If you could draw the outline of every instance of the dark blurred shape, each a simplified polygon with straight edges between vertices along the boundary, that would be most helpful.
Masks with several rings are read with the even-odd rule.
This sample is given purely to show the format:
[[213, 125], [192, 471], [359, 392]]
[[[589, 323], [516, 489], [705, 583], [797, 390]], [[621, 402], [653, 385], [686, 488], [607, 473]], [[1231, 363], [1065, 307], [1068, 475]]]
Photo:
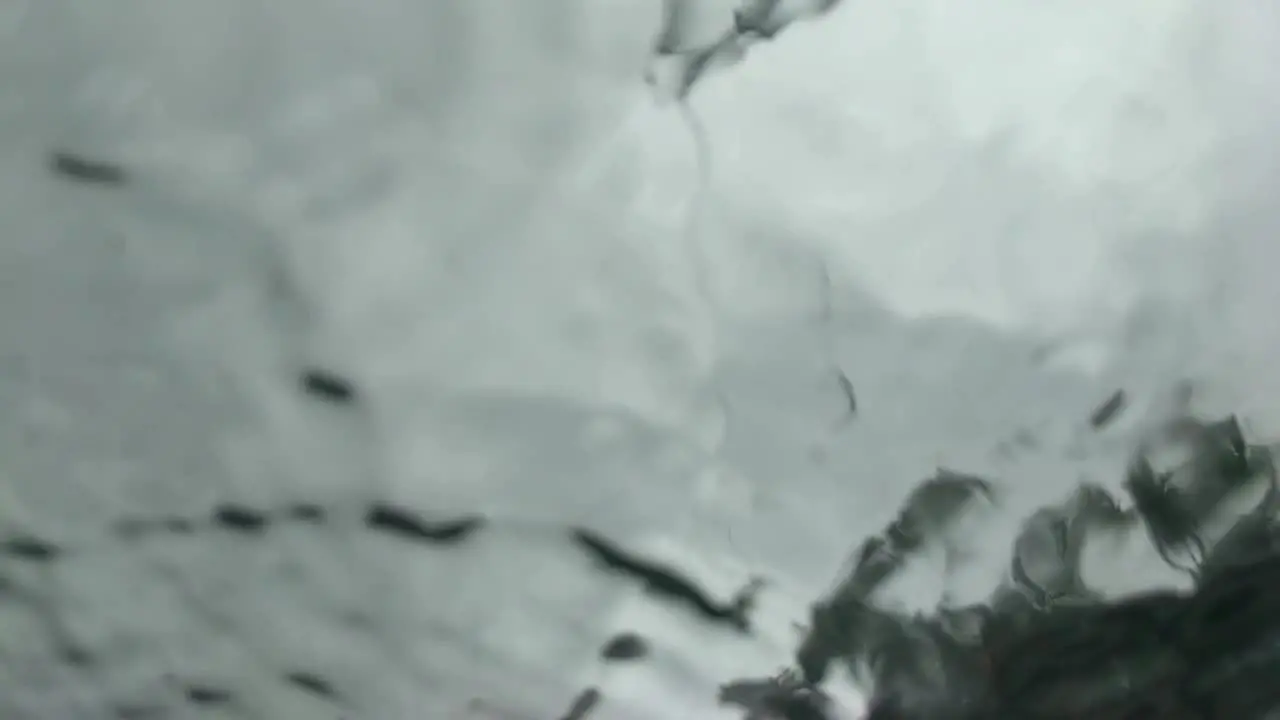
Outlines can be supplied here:
[[985, 649], [991, 659], [984, 711], [964, 718], [1031, 717], [1049, 720], [1089, 717], [1099, 720], [1138, 720], [1142, 718], [1235, 718], [1261, 720], [1280, 714], [1280, 615], [1280, 556], [1234, 567], [1189, 593], [1155, 593], [1086, 608], [1053, 610], [1016, 631], [1013, 638], [990, 639]]
[[313, 673], [305, 672], [293, 672], [286, 674], [285, 679], [295, 686], [311, 694], [327, 699], [336, 699], [337, 695], [330, 682]]
[[797, 22], [825, 15], [840, 4], [840, 0], [808, 0], [802, 3], [786, 2], [782, 0], [747, 0], [732, 12], [731, 25], [713, 38], [702, 38], [696, 30], [700, 13], [692, 9], [698, 0], [663, 0], [660, 24], [652, 45], [653, 58], [674, 60], [678, 66], [674, 86], [670, 90], [672, 97], [685, 100], [695, 87], [713, 68], [730, 66], [740, 61], [751, 45], [772, 40]]
[[[1174, 424], [1170, 434], [1192, 450], [1190, 460], [1171, 470], [1157, 471], [1147, 457], [1139, 455], [1131, 464], [1124, 486], [1133, 500], [1135, 511], [1146, 527], [1153, 543], [1166, 563], [1196, 575], [1208, 561], [1208, 550], [1200, 534], [1204, 523], [1218, 512], [1226, 499], [1259, 480], [1269, 483], [1274, 491], [1276, 481], [1274, 463], [1270, 448], [1248, 445], [1235, 415], [1209, 422], [1186, 418]], [[1173, 559], [1179, 555], [1188, 557], [1185, 563]]]
[[713, 599], [708, 592], [682, 573], [663, 563], [652, 560], [626, 550], [613, 541], [591, 530], [576, 528], [571, 533], [573, 541], [593, 558], [599, 566], [610, 572], [629, 577], [637, 581], [650, 593], [693, 610], [702, 619], [711, 623], [729, 626], [744, 634], [751, 631], [749, 616], [756, 596], [763, 584], [761, 580], [753, 580], [726, 603]]
[[374, 503], [366, 512], [365, 523], [370, 529], [396, 536], [402, 539], [431, 544], [450, 545], [461, 543], [471, 538], [473, 534], [483, 528], [487, 523], [486, 519], [479, 515], [471, 515], [440, 521], [428, 521], [409, 510], [384, 503]]
[[831, 702], [817, 687], [805, 683], [784, 678], [767, 678], [734, 681], [721, 686], [717, 699], [721, 705], [736, 707], [745, 711], [744, 720], [828, 720], [831, 716]]
[[62, 550], [51, 542], [34, 536], [26, 535], [15, 535], [0, 540], [0, 553], [12, 558], [32, 562], [50, 562], [58, 559], [62, 555]]
[[[882, 667], [911, 665], [916, 629], [925, 637], [935, 633], [939, 628], [876, 607], [872, 599], [882, 587], [926, 547], [941, 542], [946, 533], [973, 507], [994, 502], [997, 494], [993, 483], [981, 477], [940, 467], [933, 476], [921, 480], [904, 501], [899, 511], [880, 533], [867, 538], [855, 552], [852, 566], [830, 594], [813, 605], [808, 631], [797, 652], [796, 662], [805, 682], [816, 685], [825, 678], [832, 662], [844, 662], [856, 674], [868, 656], [876, 656]], [[942, 652], [930, 639], [931, 652]]]
[[[1157, 471], [1145, 454], [1133, 459], [1125, 483], [1133, 505], [1127, 510], [1101, 485], [1083, 484], [1065, 502], [1040, 508], [1025, 520], [1014, 543], [1008, 580], [985, 601], [972, 606], [946, 607], [925, 616], [879, 606], [875, 592], [924, 546], [938, 539], [938, 530], [985, 485], [955, 473], [943, 473], [917, 487], [887, 529], [865, 541], [835, 590], [815, 603], [810, 624], [793, 662], [795, 681], [780, 684], [746, 681], [730, 685], [747, 718], [792, 718], [793, 708], [776, 709], [781, 699], [794, 700], [824, 681], [833, 662], [844, 666], [869, 687], [870, 720], [1264, 720], [1280, 717], [1280, 494], [1270, 448], [1248, 445], [1234, 416], [1216, 421], [1181, 420], [1176, 426], [1182, 442], [1192, 448], [1191, 458], [1174, 469]], [[1166, 562], [1175, 567], [1173, 551], [1193, 551], [1186, 568], [1195, 580], [1193, 590], [1151, 592], [1111, 599], [1085, 585], [1079, 574], [1080, 548], [1092, 532], [1139, 532], [1143, 528]], [[1213, 544], [1201, 540], [1202, 527], [1228, 497], [1264, 482], [1264, 497]]]
[[49, 167], [57, 175], [63, 178], [78, 182], [105, 185], [123, 185], [127, 180], [127, 174], [121, 166], [104, 161], [91, 159], [63, 151], [53, 151], [49, 158]]
[[569, 709], [561, 716], [561, 720], [585, 720], [598, 705], [602, 697], [601, 691], [594, 687], [589, 687], [580, 692], [575, 698]]
[[357, 395], [355, 385], [349, 380], [330, 371], [314, 368], [303, 371], [301, 378], [301, 385], [305, 392], [317, 398], [336, 404], [349, 404], [355, 402]]
[[649, 649], [647, 641], [638, 634], [631, 632], [624, 632], [613, 636], [602, 647], [600, 651], [601, 658], [607, 661], [625, 661], [636, 660], [647, 656]]
[[212, 514], [212, 520], [215, 526], [226, 530], [243, 534], [258, 535], [265, 531], [270, 522], [268, 516], [263, 512], [243, 505], [228, 503], [217, 505]]
[[203, 685], [189, 685], [184, 690], [184, 694], [190, 704], [207, 707], [227, 704], [233, 700], [234, 696], [229, 690], [218, 687]]
[[1091, 413], [1089, 421], [1091, 426], [1095, 429], [1102, 429], [1116, 419], [1127, 403], [1127, 397], [1123, 389], [1118, 389]]

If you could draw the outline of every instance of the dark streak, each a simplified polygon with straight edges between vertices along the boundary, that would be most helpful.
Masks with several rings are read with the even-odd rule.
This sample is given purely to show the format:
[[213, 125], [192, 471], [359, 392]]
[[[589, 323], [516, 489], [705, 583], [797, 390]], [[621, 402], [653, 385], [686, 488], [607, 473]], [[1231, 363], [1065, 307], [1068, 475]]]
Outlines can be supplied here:
[[703, 44], [693, 44], [689, 26], [694, 23], [690, 19], [689, 4], [683, 0], [665, 0], [659, 30], [652, 47], [655, 56], [679, 59], [683, 70], [676, 96], [683, 101], [703, 76], [718, 63], [731, 64], [740, 59], [749, 46], [758, 42], [771, 40], [788, 27], [805, 16], [821, 16], [839, 4], [840, 0], [819, 0], [810, 3], [800, 12], [779, 0], [749, 0], [733, 13], [733, 25], [715, 39]]
[[437, 522], [429, 522], [406, 510], [382, 503], [376, 503], [370, 507], [365, 517], [365, 524], [372, 529], [394, 535], [404, 539], [434, 544], [451, 545], [466, 541], [475, 532], [486, 525], [486, 519], [482, 516], [474, 515]]
[[262, 534], [270, 521], [264, 513], [245, 506], [234, 504], [223, 504], [216, 507], [212, 516], [214, 524], [226, 530], [248, 534]]
[[118, 165], [98, 160], [94, 160], [61, 151], [56, 151], [50, 154], [49, 163], [50, 170], [60, 177], [78, 182], [107, 185], [123, 185], [127, 180], [127, 175], [124, 169]]
[[231, 702], [234, 697], [232, 693], [226, 689], [201, 685], [191, 685], [184, 688], [184, 695], [190, 704], [202, 706], [210, 706], [223, 705]]
[[[845, 424], [857, 417], [858, 405], [855, 387], [848, 375], [838, 364], [832, 338], [832, 328], [834, 313], [832, 277], [827, 266], [824, 262], [819, 264], [822, 288], [820, 304], [820, 321], [823, 326], [827, 360], [830, 364], [845, 402], [845, 413], [839, 422]], [[752, 12], [771, 12], [771, 9], [762, 6], [752, 9]], [[766, 4], [771, 3], [776, 4], [776, 0], [765, 0]], [[735, 20], [739, 19], [740, 10], [735, 13]]]
[[679, 572], [664, 564], [637, 556], [621, 548], [611, 541], [589, 530], [572, 529], [572, 539], [608, 571], [629, 576], [639, 581], [645, 589], [657, 596], [685, 605], [709, 622], [727, 625], [743, 633], [750, 633], [750, 623], [747, 617], [760, 586], [755, 580], [728, 603], [721, 603], [709, 597], [708, 593]]
[[600, 655], [603, 660], [620, 662], [640, 659], [646, 656], [649, 651], [648, 644], [643, 637], [633, 632], [623, 632], [612, 637], [603, 645], [600, 651]]
[[846, 401], [847, 409], [847, 417], [851, 418], [857, 415], [858, 409], [858, 405], [854, 386], [844, 371], [838, 369], [838, 382]]
[[1118, 389], [1105, 401], [1092, 412], [1089, 419], [1090, 425], [1095, 429], [1101, 429], [1112, 422], [1126, 406], [1127, 396], [1123, 389]]
[[314, 674], [305, 672], [291, 672], [285, 676], [286, 681], [316, 696], [331, 700], [337, 699], [337, 694], [330, 683], [326, 680]]
[[302, 388], [309, 394], [323, 400], [337, 404], [348, 404], [354, 402], [356, 398], [356, 390], [352, 382], [331, 372], [314, 368], [304, 371], [301, 380]]
[[585, 720], [600, 702], [602, 695], [600, 691], [594, 687], [590, 687], [583, 690], [575, 699], [570, 707], [561, 718], [561, 720]]
[[57, 546], [45, 540], [31, 536], [20, 535], [11, 537], [0, 542], [0, 552], [18, 559], [36, 562], [50, 562], [59, 558], [62, 552]]

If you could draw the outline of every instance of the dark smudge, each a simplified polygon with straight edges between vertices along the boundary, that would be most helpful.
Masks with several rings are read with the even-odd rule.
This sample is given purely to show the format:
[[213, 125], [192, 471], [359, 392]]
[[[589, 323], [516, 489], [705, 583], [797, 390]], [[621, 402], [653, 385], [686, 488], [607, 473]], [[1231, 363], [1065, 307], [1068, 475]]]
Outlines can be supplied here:
[[338, 697], [330, 682], [313, 673], [295, 671], [285, 675], [285, 679], [291, 684], [311, 694], [325, 699], [334, 700]]
[[213, 510], [212, 519], [214, 525], [228, 531], [256, 535], [263, 533], [269, 524], [269, 518], [265, 513], [242, 505], [234, 504], [220, 504]]
[[1118, 389], [1091, 413], [1089, 420], [1091, 427], [1095, 429], [1103, 429], [1118, 417], [1127, 404], [1127, 397], [1123, 389]]
[[649, 649], [647, 641], [639, 635], [633, 632], [623, 632], [612, 637], [601, 647], [600, 655], [603, 660], [611, 662], [621, 662], [641, 659], [648, 655]]
[[54, 151], [49, 158], [49, 168], [54, 174], [65, 179], [83, 183], [105, 185], [123, 185], [127, 180], [127, 175], [124, 169], [118, 165], [104, 161], [91, 159], [63, 151]]
[[562, 715], [561, 720], [585, 720], [601, 701], [602, 694], [595, 686], [585, 689], [576, 697], [568, 710]]
[[435, 522], [425, 520], [411, 511], [383, 503], [376, 503], [369, 508], [365, 516], [365, 523], [370, 529], [392, 535], [407, 540], [442, 545], [452, 545], [466, 541], [477, 531], [485, 527], [486, 519], [479, 515], [472, 515]]
[[228, 690], [223, 688], [205, 685], [189, 685], [184, 688], [183, 694], [190, 704], [205, 707], [224, 705], [233, 701], [234, 695]]
[[0, 552], [12, 558], [34, 562], [50, 562], [58, 559], [62, 554], [62, 550], [54, 544], [46, 540], [32, 536], [24, 535], [15, 535], [0, 541]]
[[846, 417], [851, 418], [855, 417], [858, 412], [858, 404], [855, 389], [852, 382], [844, 371], [838, 371], [837, 380], [846, 404]]
[[743, 633], [750, 633], [749, 614], [760, 582], [753, 582], [729, 602], [723, 603], [711, 598], [707, 592], [681, 573], [662, 563], [644, 558], [623, 549], [615, 543], [592, 531], [579, 528], [571, 531], [575, 543], [593, 557], [596, 562], [610, 572], [630, 577], [640, 582], [645, 589], [657, 596], [689, 608], [705, 621], [729, 626]]
[[301, 386], [306, 393], [319, 399], [336, 404], [349, 404], [356, 401], [357, 395], [355, 385], [349, 380], [329, 371], [314, 368], [304, 371], [301, 377]]
[[793, 685], [771, 678], [762, 680], [756, 679], [738, 680], [720, 686], [717, 700], [723, 706], [737, 707], [746, 711], [748, 720], [763, 718], [778, 718], [782, 720], [828, 720], [830, 701], [819, 691], [806, 685]]

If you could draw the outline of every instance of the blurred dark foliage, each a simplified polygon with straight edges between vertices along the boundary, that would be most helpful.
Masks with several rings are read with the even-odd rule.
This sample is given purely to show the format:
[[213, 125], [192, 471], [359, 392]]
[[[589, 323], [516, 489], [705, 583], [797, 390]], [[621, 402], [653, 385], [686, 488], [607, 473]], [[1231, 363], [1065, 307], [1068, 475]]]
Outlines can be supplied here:
[[[1235, 417], [1209, 422], [1179, 420], [1170, 432], [1191, 451], [1186, 462], [1163, 472], [1142, 452], [1134, 459], [1124, 485], [1132, 502], [1126, 509], [1102, 487], [1084, 486], [1062, 505], [1043, 508], [1028, 518], [1016, 543], [1007, 582], [985, 602], [971, 607], [945, 608], [932, 615], [910, 615], [878, 606], [874, 592], [922, 547], [941, 540], [941, 529], [966, 503], [993, 496], [995, 486], [946, 471], [924, 482], [885, 531], [864, 541], [837, 589], [814, 605], [810, 624], [791, 669], [770, 680], [731, 682], [720, 701], [743, 709], [748, 719], [795, 720], [835, 717], [821, 690], [831, 664], [842, 664], [870, 687], [868, 720], [1262, 720], [1280, 717], [1280, 536], [1276, 520], [1277, 486], [1270, 448], [1248, 444]], [[1112, 599], [1082, 584], [1079, 549], [1089, 533], [1100, 528], [1143, 531], [1168, 564], [1188, 572], [1195, 584], [1187, 591], [1162, 590]], [[1265, 491], [1253, 510], [1235, 518], [1229, 531], [1209, 544], [1201, 536], [1208, 520], [1221, 510], [1224, 500], [1251, 487]], [[949, 502], [930, 503], [945, 487]], [[1030, 560], [1036, 576], [1021, 569]]]

